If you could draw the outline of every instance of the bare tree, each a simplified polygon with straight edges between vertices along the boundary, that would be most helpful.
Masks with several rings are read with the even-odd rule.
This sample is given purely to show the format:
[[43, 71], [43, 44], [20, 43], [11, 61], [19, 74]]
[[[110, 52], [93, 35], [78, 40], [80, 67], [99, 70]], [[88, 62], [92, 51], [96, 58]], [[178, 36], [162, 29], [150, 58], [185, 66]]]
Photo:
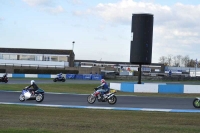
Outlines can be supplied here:
[[174, 56], [173, 59], [173, 63], [174, 61], [173, 66], [177, 67], [178, 65], [179, 67], [177, 56]]
[[159, 63], [161, 63], [167, 65], [167, 57], [163, 56], [162, 55], [159, 59]]
[[168, 55], [167, 60], [168, 66], [171, 66], [172, 65], [172, 61], [173, 55]]
[[190, 61], [190, 59], [188, 55], [187, 55], [183, 57], [182, 56], [182, 61], [185, 67], [188, 67], [188, 65]]
[[180, 67], [178, 66], [184, 65], [184, 67], [196, 67], [196, 63], [198, 68], [199, 66], [200, 68], [200, 61], [196, 61], [196, 59], [190, 59], [189, 55], [184, 56], [178, 55], [175, 56], [171, 55], [166, 56], [168, 57], [164, 56], [161, 56], [159, 59], [159, 63], [162, 63], [166, 65], [167, 66], [171, 66]]
[[196, 67], [196, 60], [190, 59], [187, 65], [187, 67]]
[[175, 56], [177, 57], [177, 62], [179, 67], [181, 64], [181, 60], [182, 56], [180, 55]]

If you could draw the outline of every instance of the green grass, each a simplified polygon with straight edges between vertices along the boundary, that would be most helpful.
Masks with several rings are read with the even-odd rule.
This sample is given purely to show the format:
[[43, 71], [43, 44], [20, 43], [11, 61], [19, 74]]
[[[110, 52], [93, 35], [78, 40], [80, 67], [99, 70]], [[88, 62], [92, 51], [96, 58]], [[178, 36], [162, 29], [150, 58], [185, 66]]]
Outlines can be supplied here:
[[104, 132], [111, 133], [159, 133], [199, 133], [200, 129], [199, 123], [200, 113], [178, 113], [156, 112], [127, 111], [100, 110], [86, 109], [73, 109], [63, 108], [41, 107], [37, 107], [14, 105], [0, 105], [0, 133], [32, 133], [36, 132], [45, 133], [59, 133], [63, 132], [68, 133], [100, 133]]
[[[44, 89], [45, 92], [49, 92], [68, 93], [85, 94], [89, 94], [93, 92], [93, 88], [97, 87], [100, 84], [70, 84], [60, 83], [58, 84], [39, 84], [38, 86], [43, 89]], [[118, 95], [127, 95], [142, 96], [146, 96], [163, 97], [189, 97], [193, 98], [199, 96], [200, 96], [200, 94], [169, 94], [151, 93], [135, 93], [123, 92], [119, 91], [115, 94]], [[20, 91], [25, 87], [29, 85], [30, 84], [0, 84], [0, 90], [13, 91]]]

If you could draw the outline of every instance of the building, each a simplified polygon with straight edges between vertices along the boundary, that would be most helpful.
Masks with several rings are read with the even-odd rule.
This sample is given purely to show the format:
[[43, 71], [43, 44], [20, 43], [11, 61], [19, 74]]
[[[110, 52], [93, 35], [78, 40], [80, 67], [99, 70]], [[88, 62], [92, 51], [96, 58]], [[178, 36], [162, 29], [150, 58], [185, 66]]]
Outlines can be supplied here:
[[40, 67], [49, 65], [47, 66], [51, 67], [52, 66], [63, 67], [73, 67], [74, 65], [74, 61], [75, 55], [73, 51], [74, 50], [67, 50], [61, 49], [63, 50], [57, 49], [38, 49], [12, 48], [0, 48], [0, 65], [5, 65], [3, 64], [10, 65], [14, 65], [12, 66], [19, 65], [31, 65], [31, 66], [35, 65]]

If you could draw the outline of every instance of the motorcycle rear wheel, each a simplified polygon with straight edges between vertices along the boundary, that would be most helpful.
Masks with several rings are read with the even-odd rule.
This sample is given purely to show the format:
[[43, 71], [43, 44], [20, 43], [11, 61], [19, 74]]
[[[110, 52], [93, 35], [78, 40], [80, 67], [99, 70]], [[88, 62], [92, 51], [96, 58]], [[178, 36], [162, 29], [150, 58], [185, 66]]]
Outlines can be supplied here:
[[193, 100], [193, 106], [196, 108], [200, 108], [200, 100], [196, 98]]
[[112, 105], [116, 103], [117, 101], [117, 97], [115, 95], [113, 96], [112, 97], [108, 99], [108, 103]]
[[38, 102], [42, 102], [44, 99], [44, 95], [40, 94], [39, 93], [36, 97], [36, 101]]
[[96, 97], [95, 97], [91, 95], [90, 94], [87, 98], [88, 103], [92, 104], [96, 101]]

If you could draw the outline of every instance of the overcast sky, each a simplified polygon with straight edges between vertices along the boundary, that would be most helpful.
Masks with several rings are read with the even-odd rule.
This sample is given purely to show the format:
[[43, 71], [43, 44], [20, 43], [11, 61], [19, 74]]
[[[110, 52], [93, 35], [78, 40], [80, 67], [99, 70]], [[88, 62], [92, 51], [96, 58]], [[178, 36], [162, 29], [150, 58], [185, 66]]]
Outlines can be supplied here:
[[74, 47], [75, 59], [90, 60], [117, 61], [130, 62], [131, 22], [132, 13], [150, 13], [154, 15], [153, 43], [152, 50], [152, 63], [158, 63], [161, 56], [176, 55], [188, 55], [192, 59], [200, 59], [200, 0], [0, 0], [0, 47], [19, 48], [63, 49], [72, 50], [72, 42], [75, 41]]

